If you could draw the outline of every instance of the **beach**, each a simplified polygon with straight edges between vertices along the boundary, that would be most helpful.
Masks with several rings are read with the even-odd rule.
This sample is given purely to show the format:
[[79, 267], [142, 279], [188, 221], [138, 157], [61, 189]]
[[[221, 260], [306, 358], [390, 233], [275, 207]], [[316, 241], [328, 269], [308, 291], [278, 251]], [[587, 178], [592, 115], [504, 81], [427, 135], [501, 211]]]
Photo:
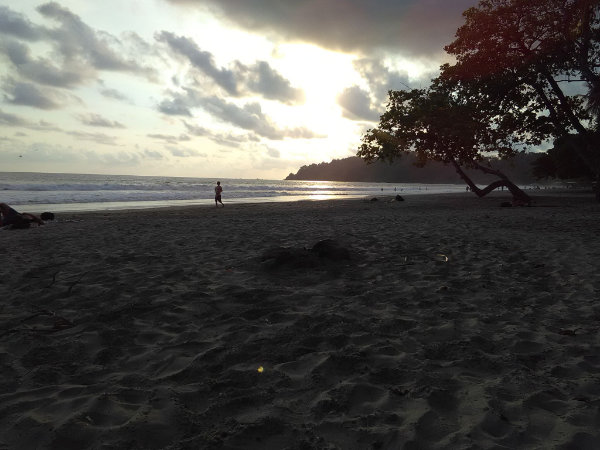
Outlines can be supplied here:
[[477, 449], [481, 448], [558, 449], [600, 449], [600, 241], [600, 207], [592, 195], [533, 192], [534, 207], [499, 207], [509, 193], [498, 192], [480, 199], [471, 193], [404, 196], [405, 201], [358, 199], [227, 205], [195, 207], [57, 214], [56, 220], [27, 230], [0, 230], [3, 260], [0, 279], [0, 449]]

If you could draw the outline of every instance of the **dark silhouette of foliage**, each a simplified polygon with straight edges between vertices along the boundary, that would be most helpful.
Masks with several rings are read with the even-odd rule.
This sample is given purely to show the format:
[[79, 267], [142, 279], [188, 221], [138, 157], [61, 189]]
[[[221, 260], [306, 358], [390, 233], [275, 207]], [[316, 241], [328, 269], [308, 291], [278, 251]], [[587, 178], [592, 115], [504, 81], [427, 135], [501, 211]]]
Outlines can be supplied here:
[[[390, 163], [382, 161], [367, 165], [360, 157], [351, 157], [302, 166], [296, 173], [290, 173], [286, 179], [291, 180], [312, 180], [362, 182], [416, 183], [427, 184], [452, 184], [461, 182], [453, 167], [439, 162], [432, 161], [422, 168], [416, 166], [418, 160], [412, 152]], [[508, 160], [483, 160], [482, 164], [495, 167], [504, 173], [512, 180], [521, 185], [535, 184], [537, 180], [532, 173], [532, 165], [540, 154], [530, 153], [521, 153]], [[474, 169], [464, 169], [469, 177], [477, 184], [488, 184], [496, 178]]]
[[[407, 152], [415, 152], [420, 163], [433, 160], [451, 164], [470, 187], [473, 183], [465, 173], [465, 168], [476, 168], [500, 178], [483, 190], [472, 189], [478, 195], [484, 195], [495, 186], [504, 185], [520, 200], [527, 198], [503, 173], [481, 164], [483, 156], [492, 153], [504, 158], [553, 139], [566, 138], [575, 133], [580, 136], [579, 145], [569, 145], [564, 148], [571, 159], [581, 161], [600, 182], [600, 136], [598, 120], [598, 95], [600, 89], [600, 2], [596, 0], [481, 0], [478, 6], [464, 11], [465, 24], [458, 29], [455, 41], [444, 49], [456, 59], [456, 64], [442, 66], [440, 75], [427, 90], [391, 91], [387, 110], [382, 116], [378, 127], [365, 133], [358, 155], [368, 161], [379, 159], [391, 160]], [[600, 201], [600, 183], [596, 182], [597, 196]]]
[[569, 135], [555, 140], [554, 147], [539, 156], [533, 163], [533, 174], [539, 179], [543, 178], [578, 179], [589, 180], [593, 178], [593, 174], [573, 149], [574, 146], [585, 145], [580, 135]]
[[[441, 77], [454, 84], [466, 86], [480, 98], [489, 99], [491, 107], [496, 109], [497, 115], [494, 125], [505, 132], [515, 134], [515, 116], [518, 122], [525, 118], [520, 136], [525, 144], [534, 144], [538, 141], [567, 137], [574, 133], [581, 135], [580, 145], [568, 147], [572, 158], [581, 160], [596, 177], [600, 180], [600, 149], [597, 123], [600, 85], [600, 3], [596, 0], [481, 0], [478, 6], [464, 11], [465, 24], [458, 29], [455, 41], [444, 48], [457, 59], [456, 65], [443, 67]], [[523, 116], [523, 111], [532, 112], [530, 116]]]
[[600, 132], [600, 86], [590, 86], [588, 98], [588, 110], [595, 120], [595, 132], [598, 133]]
[[[424, 90], [390, 91], [387, 109], [380, 119], [379, 128], [368, 130], [364, 137], [357, 155], [369, 162], [379, 159], [391, 161], [403, 154], [414, 152], [418, 164], [422, 166], [429, 161], [436, 161], [452, 165], [458, 174], [476, 195], [483, 196], [500, 187], [507, 187], [518, 202], [530, 203], [529, 197], [502, 172], [482, 163], [485, 153], [494, 152], [504, 157], [516, 154], [513, 144], [514, 135], [501, 132], [493, 125], [487, 100], [472, 95], [460, 85], [457, 90], [455, 85], [440, 78], [433, 80], [431, 88]], [[477, 169], [487, 174], [494, 175], [498, 178], [481, 190], [465, 172], [466, 168]]]

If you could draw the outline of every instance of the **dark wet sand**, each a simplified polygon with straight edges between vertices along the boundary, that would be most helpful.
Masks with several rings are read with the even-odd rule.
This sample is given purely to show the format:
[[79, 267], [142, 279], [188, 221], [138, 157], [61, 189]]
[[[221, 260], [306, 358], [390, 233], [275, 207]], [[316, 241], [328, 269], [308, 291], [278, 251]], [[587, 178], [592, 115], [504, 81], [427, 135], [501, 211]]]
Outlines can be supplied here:
[[[34, 448], [229, 449], [359, 449], [596, 448], [600, 439], [600, 271], [600, 206], [587, 196], [547, 195], [540, 191], [532, 208], [501, 208], [502, 194], [478, 200], [473, 194], [405, 197], [405, 202], [351, 200], [247, 205], [58, 215], [56, 222], [36, 229], [0, 231], [3, 262], [0, 267], [0, 449]], [[317, 256], [305, 250], [324, 239], [334, 239], [351, 257]], [[264, 260], [265, 251], [274, 246], [290, 248], [292, 254]]]

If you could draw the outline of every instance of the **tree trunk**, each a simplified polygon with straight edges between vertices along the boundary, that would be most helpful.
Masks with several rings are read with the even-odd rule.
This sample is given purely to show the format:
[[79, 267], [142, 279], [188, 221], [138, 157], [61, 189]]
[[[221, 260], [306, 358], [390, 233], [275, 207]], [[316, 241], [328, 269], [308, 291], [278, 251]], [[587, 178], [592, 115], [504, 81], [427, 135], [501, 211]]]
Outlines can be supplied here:
[[456, 171], [461, 178], [478, 197], [482, 197], [486, 195], [499, 187], [505, 187], [509, 190], [513, 197], [513, 202], [522, 205], [530, 205], [532, 201], [530, 197], [517, 186], [508, 179], [508, 177], [498, 170], [492, 169], [475, 162], [475, 167], [485, 173], [495, 175], [502, 179], [497, 180], [482, 189], [476, 186], [474, 182], [469, 178], [454, 158], [449, 161], [454, 165]]

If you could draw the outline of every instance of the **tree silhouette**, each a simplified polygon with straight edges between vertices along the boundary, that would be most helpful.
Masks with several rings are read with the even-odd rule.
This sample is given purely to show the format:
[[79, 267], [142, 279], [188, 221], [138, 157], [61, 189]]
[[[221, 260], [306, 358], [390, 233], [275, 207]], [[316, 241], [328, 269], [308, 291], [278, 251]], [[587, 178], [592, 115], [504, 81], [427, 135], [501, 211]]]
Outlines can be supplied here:
[[545, 178], [549, 177], [563, 179], [572, 179], [588, 180], [594, 177], [589, 169], [581, 160], [573, 150], [575, 147], [585, 145], [580, 135], [574, 134], [556, 139], [553, 147], [539, 156], [533, 163], [533, 175], [538, 178]]
[[[524, 108], [534, 113], [524, 128], [530, 133], [527, 143], [558, 138], [566, 138], [573, 133], [580, 135], [579, 145], [569, 147], [600, 182], [600, 149], [597, 122], [595, 127], [593, 114], [598, 115], [600, 84], [600, 3], [596, 0], [482, 0], [477, 7], [464, 11], [465, 24], [458, 29], [455, 41], [444, 49], [457, 60], [456, 65], [443, 67], [441, 77], [451, 83], [471, 85], [479, 96], [490, 99], [490, 108], [496, 108], [498, 117], [494, 124], [501, 127], [506, 126], [506, 133], [514, 133], [511, 115]], [[600, 183], [597, 182], [597, 196], [600, 201]]]
[[[527, 197], [502, 174], [479, 163], [488, 151], [504, 157], [558, 138], [570, 144], [561, 147], [561, 156], [567, 154], [583, 163], [596, 179], [596, 195], [600, 202], [600, 123], [598, 119], [600, 87], [600, 2], [596, 0], [481, 0], [478, 6], [464, 12], [465, 24], [458, 29], [455, 41], [444, 49], [457, 60], [455, 64], [442, 66], [440, 75], [427, 90], [391, 91], [387, 112], [381, 117], [379, 127], [365, 133], [358, 155], [369, 161], [376, 159], [392, 159], [406, 152], [415, 151], [421, 163], [432, 159], [452, 164], [468, 185], [476, 188], [464, 174], [463, 165], [496, 174], [501, 179], [482, 190], [472, 189], [477, 195], [485, 195], [493, 186], [506, 185], [519, 201]], [[573, 133], [580, 137], [572, 140]]]
[[[422, 166], [429, 161], [438, 161], [452, 165], [458, 174], [476, 195], [483, 196], [500, 187], [507, 187], [517, 202], [529, 203], [531, 199], [502, 172], [481, 163], [485, 155], [493, 152], [505, 157], [515, 155], [514, 140], [519, 137], [520, 122], [514, 121], [514, 133], [500, 132], [491, 119], [488, 99], [472, 95], [468, 85], [458, 86], [437, 77], [429, 89], [416, 89], [408, 91], [390, 91], [386, 113], [381, 116], [378, 128], [368, 130], [363, 138], [357, 155], [369, 162], [378, 159], [391, 161], [404, 153], [415, 152], [418, 164]], [[464, 168], [474, 168], [491, 175], [495, 175], [499, 178], [481, 190], [466, 173]]]

